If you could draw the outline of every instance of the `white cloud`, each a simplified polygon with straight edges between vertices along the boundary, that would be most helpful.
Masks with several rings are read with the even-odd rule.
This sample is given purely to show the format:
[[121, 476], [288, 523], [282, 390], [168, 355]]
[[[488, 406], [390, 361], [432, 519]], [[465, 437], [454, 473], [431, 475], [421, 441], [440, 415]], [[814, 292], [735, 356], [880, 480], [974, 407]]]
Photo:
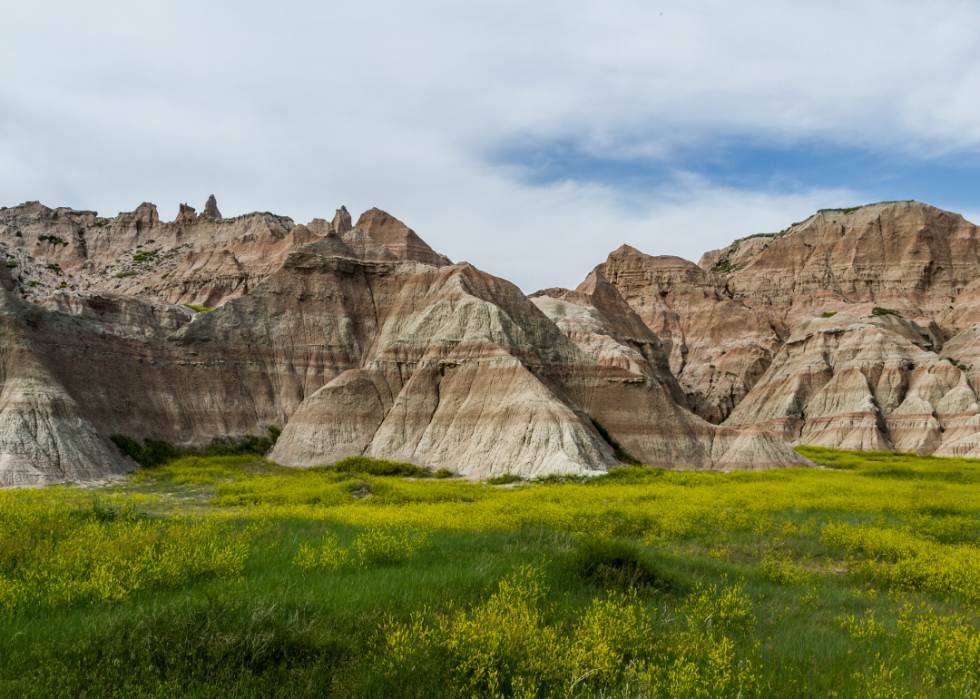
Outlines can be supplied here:
[[404, 219], [436, 248], [517, 282], [527, 291], [540, 286], [575, 284], [612, 249], [626, 241], [646, 251], [698, 258], [701, 252], [753, 232], [779, 229], [823, 206], [863, 201], [860, 192], [800, 189], [791, 194], [731, 189], [682, 174], [646, 193], [617, 189], [616, 181], [527, 185], [510, 169], [486, 163], [481, 154], [523, 140], [564, 141], [603, 156], [665, 158], [680, 146], [743, 138], [778, 146], [813, 140], [920, 156], [980, 151], [980, 6], [963, 2], [672, 3], [648, 1], [519, 3], [501, 0], [492, 3], [110, 2], [7, 3], [0, 12], [5, 37], [0, 52], [0, 205], [31, 199], [115, 213], [150, 199], [170, 218], [181, 200], [200, 206], [213, 191], [226, 215], [267, 208], [306, 221], [345, 203], [354, 211], [377, 205]]

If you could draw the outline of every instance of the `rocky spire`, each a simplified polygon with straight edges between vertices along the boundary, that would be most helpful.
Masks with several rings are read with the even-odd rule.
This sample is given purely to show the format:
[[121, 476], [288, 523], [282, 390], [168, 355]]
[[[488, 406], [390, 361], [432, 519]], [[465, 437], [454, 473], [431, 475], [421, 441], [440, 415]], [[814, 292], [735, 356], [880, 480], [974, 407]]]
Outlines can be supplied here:
[[198, 218], [194, 208], [181, 202], [178, 215], [175, 221], [180, 224], [190, 224], [195, 222]]
[[217, 206], [215, 197], [212, 193], [207, 201], [202, 216], [211, 220], [220, 220], [223, 218]]
[[334, 231], [341, 236], [352, 230], [352, 220], [350, 215], [345, 206], [342, 205], [336, 212], [331, 225]]

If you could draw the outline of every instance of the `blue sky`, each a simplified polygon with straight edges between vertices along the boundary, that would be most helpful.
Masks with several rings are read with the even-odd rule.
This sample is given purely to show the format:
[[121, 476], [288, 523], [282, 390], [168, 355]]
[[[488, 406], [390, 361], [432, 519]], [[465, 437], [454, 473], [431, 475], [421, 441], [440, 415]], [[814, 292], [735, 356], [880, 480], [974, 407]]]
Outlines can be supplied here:
[[694, 176], [716, 186], [751, 192], [765, 191], [777, 195], [803, 194], [815, 190], [843, 190], [838, 199], [828, 196], [823, 208], [848, 207], [877, 201], [914, 199], [957, 212], [980, 210], [980, 154], [969, 150], [933, 156], [893, 152], [815, 141], [792, 144], [767, 144], [762, 140], [718, 138], [717, 142], [683, 148], [662, 157], [609, 157], [582, 150], [574, 140], [551, 142], [536, 140], [506, 144], [486, 156], [493, 163], [514, 168], [516, 177], [531, 187], [547, 187], [563, 181], [592, 182], [614, 187], [633, 201], [632, 207], [642, 208], [645, 195], [670, 185], [680, 175]]
[[611, 2], [290, 2], [69, 2], [41, 0], [0, 7], [0, 22], [7, 29], [0, 55], [0, 206], [32, 200], [114, 214], [153, 200], [169, 220], [183, 201], [200, 208], [213, 192], [225, 216], [268, 209], [304, 222], [345, 205], [355, 213], [377, 205], [404, 220], [436, 249], [517, 283], [526, 293], [547, 286], [573, 286], [623, 242], [652, 254], [673, 254], [697, 261], [701, 253], [753, 232], [779, 230], [821, 208], [913, 198], [980, 219], [980, 6], [971, 2]]

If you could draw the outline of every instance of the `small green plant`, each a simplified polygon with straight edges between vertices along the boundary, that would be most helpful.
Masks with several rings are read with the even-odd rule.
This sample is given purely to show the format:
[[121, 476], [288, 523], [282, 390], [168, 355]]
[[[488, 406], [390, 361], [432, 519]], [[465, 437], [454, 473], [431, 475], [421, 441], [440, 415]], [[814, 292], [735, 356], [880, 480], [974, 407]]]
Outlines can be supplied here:
[[185, 303], [181, 305], [197, 312], [210, 312], [214, 310], [213, 308], [192, 304]]
[[336, 462], [330, 467], [334, 471], [342, 473], [356, 473], [379, 476], [394, 476], [424, 478], [432, 477], [429, 470], [413, 464], [372, 458], [364, 456], [351, 456]]
[[97, 496], [92, 499], [89, 510], [82, 510], [78, 513], [82, 518], [91, 519], [101, 523], [107, 523], [119, 521], [134, 522], [148, 518], [146, 513], [139, 511], [132, 504], [122, 505], [114, 504]]
[[872, 312], [872, 316], [880, 316], [893, 315], [901, 318], [902, 314], [898, 310], [889, 309], [881, 307], [875, 307]]
[[269, 434], [266, 438], [247, 435], [238, 440], [230, 437], [215, 437], [207, 447], [200, 448], [177, 446], [162, 440], [145, 439], [142, 446], [134, 439], [126, 435], [116, 434], [110, 437], [111, 441], [123, 452], [143, 467], [159, 466], [187, 456], [232, 456], [253, 454], [264, 455], [272, 449], [281, 433], [281, 428], [275, 425], [270, 425], [266, 428]]
[[738, 378], [738, 375], [736, 373], [729, 371], [725, 371], [725, 376], [729, 376], [733, 377]]
[[668, 592], [675, 587], [675, 583], [667, 576], [661, 573], [645, 559], [635, 544], [613, 538], [588, 537], [580, 540], [569, 562], [570, 568], [582, 579], [603, 591], [614, 590], [625, 592], [632, 590]]
[[272, 424], [267, 426], [267, 430], [271, 441], [273, 446], [277, 443], [279, 437], [280, 437], [282, 430], [278, 425]]
[[362, 569], [382, 565], [395, 565], [407, 562], [429, 546], [428, 534], [424, 532], [397, 531], [389, 529], [375, 528], [366, 531], [355, 539], [352, 545], [348, 548], [343, 547], [336, 535], [327, 534], [319, 545], [301, 544], [299, 552], [292, 562], [308, 573], [333, 572]]
[[635, 466], [643, 465], [642, 462], [624, 450], [621, 446], [599, 422], [596, 418], [589, 416], [591, 422], [602, 438], [613, 448], [615, 458], [621, 462]]
[[441, 479], [452, 478], [455, 474], [451, 471], [445, 468], [439, 468], [434, 475], [437, 479]]
[[151, 261], [155, 259], [159, 251], [157, 250], [150, 250], [137, 253], [133, 256], [133, 260], [137, 262]]
[[522, 482], [523, 478], [515, 474], [504, 474], [497, 477], [488, 478], [486, 482], [490, 485], [507, 485], [515, 483]]
[[128, 271], [120, 272], [113, 275], [114, 278], [124, 278], [129, 277], [136, 276], [140, 273], [135, 270], [130, 270]]
[[69, 285], [65, 282], [61, 282], [63, 283], [60, 283], [59, 288], [65, 288]]
[[52, 271], [61, 277], [64, 274], [62, 268], [56, 263], [46, 265], [46, 268]]
[[34, 287], [41, 285], [41, 282], [37, 280], [30, 280], [28, 283], [29, 286]]
[[11, 269], [18, 267], [18, 263], [13, 259], [11, 258], [6, 261], [6, 266]]
[[836, 315], [836, 312], [824, 312], [821, 314], [821, 318], [830, 318]]
[[37, 237], [38, 244], [45, 241], [57, 245], [59, 244], [65, 246], [69, 245], [69, 243], [63, 239], [57, 236], [51, 235], [42, 235]]

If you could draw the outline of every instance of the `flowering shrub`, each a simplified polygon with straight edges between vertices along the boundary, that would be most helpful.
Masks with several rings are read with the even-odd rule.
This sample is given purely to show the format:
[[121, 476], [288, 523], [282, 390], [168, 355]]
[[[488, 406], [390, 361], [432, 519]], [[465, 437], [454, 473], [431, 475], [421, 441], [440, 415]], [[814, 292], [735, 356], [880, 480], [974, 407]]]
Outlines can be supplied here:
[[467, 696], [494, 697], [585, 696], [585, 691], [632, 685], [633, 696], [696, 697], [747, 697], [756, 695], [757, 681], [752, 664], [737, 648], [736, 637], [751, 631], [755, 622], [748, 600], [740, 587], [698, 586], [682, 606], [682, 617], [655, 626], [634, 594], [612, 593], [596, 600], [580, 614], [570, 619], [546, 603], [548, 589], [541, 569], [525, 565], [501, 580], [497, 591], [476, 608], [438, 616], [422, 609], [405, 624], [388, 618], [382, 628], [383, 644], [379, 666], [392, 678], [433, 668], [448, 668], [452, 692]]
[[359, 569], [377, 565], [386, 565], [407, 562], [428, 545], [428, 536], [423, 532], [398, 532], [386, 529], [375, 528], [366, 531], [357, 538], [348, 550], [343, 547], [336, 536], [331, 534], [326, 535], [319, 547], [301, 543], [299, 552], [293, 562], [306, 572], [338, 571], [348, 569]]
[[242, 572], [252, 547], [250, 531], [234, 529], [214, 518], [176, 519], [148, 519], [128, 510], [93, 504], [66, 490], [0, 492], [0, 610], [5, 613], [86, 603], [110, 603], [123, 601], [139, 590], [160, 587], [179, 587], [194, 578], [238, 575]]
[[869, 558], [850, 561], [854, 572], [872, 577], [885, 586], [900, 590], [920, 590], [943, 596], [952, 595], [969, 602], [980, 602], [980, 549], [971, 545], [949, 546], [920, 538], [907, 531], [874, 526], [862, 527], [833, 522], [824, 528], [823, 541], [844, 547], [848, 552], [865, 554]]

